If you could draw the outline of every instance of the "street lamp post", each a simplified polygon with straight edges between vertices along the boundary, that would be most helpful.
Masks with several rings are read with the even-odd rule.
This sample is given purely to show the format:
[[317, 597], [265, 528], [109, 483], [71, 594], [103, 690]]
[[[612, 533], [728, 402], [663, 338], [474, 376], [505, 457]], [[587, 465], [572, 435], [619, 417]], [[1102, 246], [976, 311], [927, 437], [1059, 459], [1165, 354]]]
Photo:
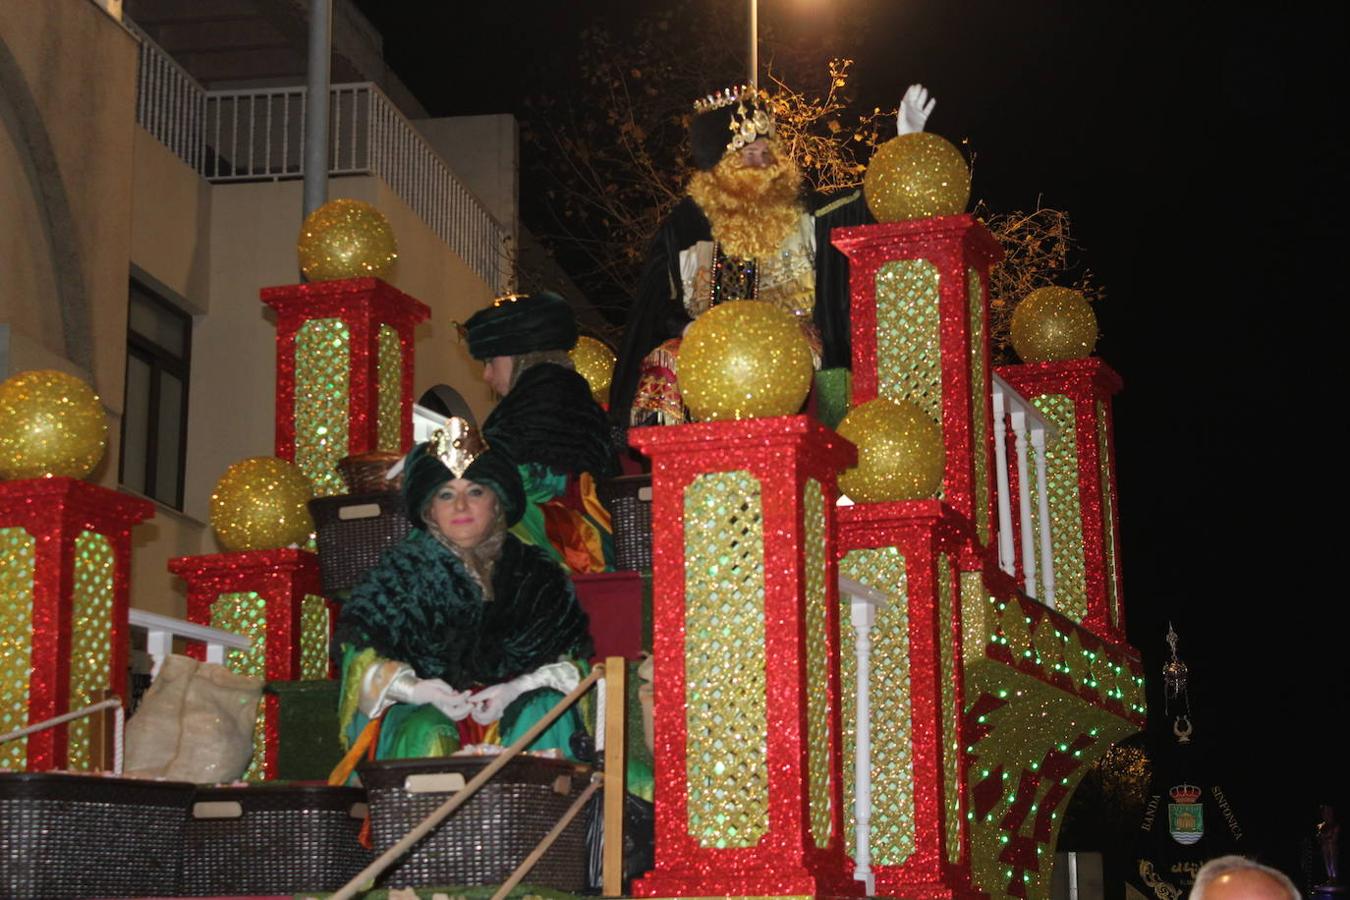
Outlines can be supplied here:
[[748, 83], [752, 90], [757, 89], [758, 58], [757, 35], [757, 0], [749, 0], [748, 53]]

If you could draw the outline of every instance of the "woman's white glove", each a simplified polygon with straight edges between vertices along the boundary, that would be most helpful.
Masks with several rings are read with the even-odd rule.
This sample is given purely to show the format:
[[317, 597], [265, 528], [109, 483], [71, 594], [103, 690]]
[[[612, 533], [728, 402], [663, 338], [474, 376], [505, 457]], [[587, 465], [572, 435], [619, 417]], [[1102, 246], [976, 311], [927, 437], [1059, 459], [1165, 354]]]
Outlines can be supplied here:
[[469, 715], [472, 709], [469, 699], [469, 692], [456, 690], [441, 679], [416, 679], [407, 692], [406, 702], [418, 705], [432, 705], [450, 719], [454, 721], [462, 720]]
[[513, 701], [526, 692], [545, 687], [552, 688], [564, 694], [571, 692], [580, 683], [580, 674], [575, 666], [567, 662], [558, 662], [545, 665], [536, 670], [506, 682], [484, 688], [468, 697], [468, 701], [472, 706], [472, 718], [480, 724], [487, 725], [500, 719], [504, 711]]
[[902, 135], [924, 131], [926, 122], [936, 103], [935, 99], [930, 99], [927, 89], [917, 83], [908, 88], [900, 104], [897, 116], [897, 134]]

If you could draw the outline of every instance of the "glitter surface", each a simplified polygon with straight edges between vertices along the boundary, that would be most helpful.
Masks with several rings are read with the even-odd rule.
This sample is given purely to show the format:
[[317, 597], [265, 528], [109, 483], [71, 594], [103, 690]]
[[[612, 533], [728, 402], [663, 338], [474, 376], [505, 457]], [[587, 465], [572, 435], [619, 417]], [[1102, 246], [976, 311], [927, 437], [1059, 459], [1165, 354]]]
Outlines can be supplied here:
[[[872, 810], [869, 848], [874, 866], [901, 866], [915, 850], [911, 706], [910, 693], [908, 593], [904, 557], [896, 547], [850, 550], [840, 563], [840, 574], [889, 593], [889, 602], [877, 610], [876, 622], [870, 630], [871, 782]], [[844, 712], [844, 771], [846, 824], [850, 850], [856, 845], [851, 839], [856, 829], [854, 768], [851, 763], [856, 753], [856, 661], [852, 648], [856, 637], [846, 599], [841, 608], [841, 644], [842, 704]]]
[[892, 222], [958, 214], [964, 211], [969, 199], [971, 178], [969, 169], [959, 150], [947, 140], [936, 134], [921, 131], [898, 136], [881, 145], [873, 155], [864, 176], [864, 194], [869, 208], [879, 222]]
[[55, 476], [83, 478], [97, 466], [104, 454], [107, 442], [107, 422], [100, 399], [89, 385], [75, 376], [56, 370], [32, 370], [17, 373], [0, 383], [0, 479], [10, 480]]
[[979, 541], [987, 547], [990, 543], [990, 495], [989, 472], [992, 450], [989, 440], [989, 424], [992, 414], [990, 395], [991, 391], [988, 373], [988, 343], [986, 324], [987, 314], [984, 297], [983, 284], [979, 271], [973, 267], [966, 267], [966, 277], [970, 339], [970, 361], [972, 405], [971, 443], [974, 467], [974, 517]]
[[348, 455], [348, 384], [350, 368], [348, 326], [339, 319], [319, 319], [308, 322], [299, 329], [295, 341], [295, 462], [312, 482], [316, 496], [327, 496], [344, 493], [345, 486], [336, 468], [337, 461]]
[[876, 278], [876, 368], [879, 394], [893, 399], [914, 401], [935, 422], [942, 423], [942, 383], [938, 275], [938, 268], [925, 259], [906, 259], [889, 262], [881, 266]]
[[[32, 647], [35, 558], [36, 540], [23, 527], [0, 528], [0, 732], [28, 726], [29, 680]], [[27, 738], [0, 744], [0, 769], [22, 771], [27, 763]]]
[[831, 742], [829, 693], [829, 645], [827, 633], [826, 546], [825, 536], [826, 524], [824, 500], [821, 485], [813, 479], [807, 479], [803, 498], [805, 582], [805, 615], [807, 694], [807, 719], [810, 828], [816, 847], [826, 847], [831, 840]]
[[1019, 358], [1028, 363], [1073, 359], [1087, 357], [1093, 351], [1098, 335], [1095, 314], [1080, 290], [1048, 285], [1034, 290], [1016, 305], [1011, 320], [1011, 340]]
[[938, 618], [941, 690], [941, 715], [943, 779], [946, 786], [945, 843], [947, 859], [953, 863], [959, 861], [961, 853], [961, 815], [963, 811], [962, 794], [959, 777], [961, 753], [959, 741], [960, 711], [957, 706], [957, 683], [961, 676], [955, 655], [955, 591], [951, 559], [940, 554], [937, 561]]
[[941, 430], [919, 405], [911, 401], [879, 397], [852, 408], [838, 425], [838, 433], [858, 448], [858, 465], [841, 473], [839, 479], [840, 489], [856, 502], [880, 502], [931, 497], [941, 490], [944, 472], [944, 450]]
[[315, 528], [307, 505], [313, 494], [310, 481], [296, 464], [273, 457], [252, 457], [232, 464], [217, 482], [210, 499], [210, 520], [220, 544], [229, 550], [244, 551], [268, 550], [305, 542]]
[[1079, 467], [1074, 404], [1068, 396], [1046, 394], [1033, 397], [1032, 402], [1058, 431], [1056, 438], [1047, 441], [1046, 456], [1046, 481], [1051, 524], [1052, 562], [1054, 568], [1056, 610], [1076, 621], [1082, 621], [1087, 613], [1082, 514], [1079, 499]]
[[[83, 530], [75, 539], [71, 601], [70, 688], [69, 708], [74, 710], [102, 699], [96, 694], [111, 687], [110, 677], [112, 618], [115, 595], [114, 586], [115, 557], [112, 545], [104, 535]], [[74, 770], [89, 770], [93, 767], [90, 743], [92, 720], [86, 716], [68, 724], [68, 750], [67, 767]]]
[[699, 475], [684, 492], [686, 643], [685, 651], [688, 812], [688, 832], [704, 847], [752, 847], [768, 832], [767, 706], [765, 684], [765, 596], [764, 541], [760, 484], [748, 471], [730, 471]]
[[751, 300], [725, 302], [700, 315], [685, 333], [680, 345], [677, 381], [685, 403], [696, 421], [708, 421], [785, 416], [799, 412], [811, 387], [813, 368], [810, 346], [794, 318], [768, 303]]
[[377, 449], [398, 452], [402, 451], [402, 428], [403, 406], [402, 375], [403, 366], [401, 341], [397, 330], [387, 324], [381, 324], [378, 331], [377, 396]]
[[297, 254], [300, 268], [311, 281], [324, 281], [365, 276], [383, 277], [389, 273], [397, 258], [397, 244], [391, 227], [385, 216], [371, 204], [351, 198], [338, 198], [323, 204], [309, 214], [304, 221], [297, 242]]
[[585, 378], [597, 403], [607, 407], [611, 383], [616, 360], [615, 354], [606, 344], [595, 338], [583, 335], [569, 354], [577, 372]]
[[1117, 559], [1118, 547], [1114, 493], [1113, 464], [1109, 434], [1110, 424], [1110, 413], [1106, 402], [1099, 400], [1095, 403], [1099, 478], [1100, 482], [1106, 576], [1107, 598], [1111, 624], [1118, 629], [1124, 629], [1121, 613], [1120, 582]]
[[[229, 649], [225, 663], [233, 672], [261, 679], [267, 679], [267, 637], [266, 600], [256, 591], [221, 594], [211, 608], [210, 626], [249, 637], [254, 642], [248, 651]], [[251, 762], [241, 779], [248, 781], [262, 781], [265, 777], [266, 739], [263, 715], [258, 715], [254, 731], [254, 750]]]
[[329, 658], [330, 615], [327, 602], [323, 597], [307, 593], [301, 600], [300, 647], [300, 678], [307, 680], [323, 680], [328, 678]]

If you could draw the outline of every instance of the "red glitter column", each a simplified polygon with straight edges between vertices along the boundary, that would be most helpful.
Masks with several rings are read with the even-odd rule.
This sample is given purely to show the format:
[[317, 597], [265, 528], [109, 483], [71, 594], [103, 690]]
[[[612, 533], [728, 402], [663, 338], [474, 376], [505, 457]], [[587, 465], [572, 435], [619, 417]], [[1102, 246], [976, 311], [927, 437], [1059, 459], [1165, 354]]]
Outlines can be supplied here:
[[[841, 561], [853, 551], [896, 548], [904, 585], [886, 582], [895, 573], [872, 559], [851, 560], [844, 574], [891, 595], [891, 604], [904, 604], [903, 610], [880, 609], [878, 622], [890, 629], [883, 617], [907, 622], [907, 653], [902, 660], [885, 658], [899, 648], [889, 643], [873, 644], [872, 655], [871, 707], [873, 711], [872, 808], [911, 809], [912, 835], [898, 840], [893, 827], [878, 835], [876, 813], [873, 818], [872, 867], [878, 896], [943, 898], [979, 895], [970, 880], [968, 831], [966, 823], [965, 770], [961, 716], [964, 699], [958, 569], [962, 558], [970, 559], [970, 526], [962, 516], [936, 499], [855, 505], [838, 510], [838, 550]], [[892, 763], [903, 756], [881, 745], [891, 731], [903, 733], [910, 746], [908, 780]], [[885, 677], [907, 667], [908, 697], [901, 696], [904, 680]], [[896, 711], [908, 706], [908, 723], [892, 721]]]
[[942, 498], [975, 524], [981, 545], [989, 546], [994, 511], [992, 421], [986, 292], [989, 266], [1003, 257], [1002, 250], [988, 230], [969, 214], [834, 230], [831, 241], [850, 259], [852, 402], [855, 406], [881, 396], [915, 402], [940, 424], [946, 451]]
[[[264, 617], [263, 634], [244, 632], [254, 640], [254, 654], [260, 637], [264, 643], [260, 664], [242, 667], [243, 671], [270, 680], [298, 680], [301, 676], [301, 611], [305, 595], [321, 596], [318, 556], [307, 550], [287, 549], [237, 552], [176, 558], [169, 562], [170, 571], [186, 580], [188, 586], [187, 615], [190, 622], [238, 632], [241, 627], [228, 627], [233, 621], [248, 622], [252, 617], [248, 604], [261, 609]], [[267, 778], [276, 775], [278, 697], [268, 694], [264, 696], [264, 772]], [[203, 659], [203, 647], [193, 647], [191, 654]], [[218, 601], [230, 605], [218, 608]]]
[[630, 440], [653, 461], [653, 620], [654, 624], [657, 840], [654, 871], [632, 885], [637, 896], [784, 895], [859, 894], [861, 885], [850, 878], [842, 834], [837, 585], [832, 529], [838, 469], [855, 463], [853, 447], [805, 416], [633, 430]]
[[[1051, 485], [1049, 490], [1057, 608], [1076, 619], [1093, 632], [1112, 641], [1124, 641], [1124, 608], [1119, 561], [1120, 555], [1112, 409], [1112, 397], [1124, 386], [1120, 376], [1098, 357], [999, 367], [999, 374], [1036, 405], [1060, 431], [1048, 450]], [[1073, 545], [1081, 542], [1081, 563], [1075, 557], [1080, 551]], [[1062, 484], [1056, 489], [1056, 474]]]
[[[153, 503], [66, 476], [0, 483], [0, 529], [22, 529], [34, 539], [31, 594], [31, 634], [27, 724], [33, 724], [69, 711], [71, 690], [72, 605], [76, 588], [77, 541], [85, 531], [103, 537], [113, 555], [111, 611], [106, 642], [100, 633], [99, 641], [107, 660], [106, 682], [102, 686], [125, 699], [127, 674], [130, 547], [130, 528], [154, 515]], [[67, 726], [60, 726], [28, 737], [27, 767], [31, 772], [68, 767]], [[25, 636], [9, 635], [9, 640], [20, 640]]]
[[276, 455], [291, 460], [295, 458], [296, 336], [303, 325], [315, 319], [339, 319], [347, 326], [350, 342], [347, 393], [349, 401], [348, 453], [355, 454], [378, 449], [378, 343], [381, 324], [395, 328], [401, 349], [400, 450], [412, 444], [411, 412], [414, 351], [413, 328], [431, 315], [428, 306], [377, 278], [355, 278], [266, 288], [261, 291], [262, 302], [277, 312]]

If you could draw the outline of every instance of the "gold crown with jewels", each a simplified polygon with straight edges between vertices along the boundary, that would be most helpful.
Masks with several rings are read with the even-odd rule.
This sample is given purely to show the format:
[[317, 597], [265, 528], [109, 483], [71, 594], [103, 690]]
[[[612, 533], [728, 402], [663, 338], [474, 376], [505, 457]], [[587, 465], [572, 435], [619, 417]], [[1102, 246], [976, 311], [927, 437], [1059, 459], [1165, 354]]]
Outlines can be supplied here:
[[701, 114], [735, 105], [728, 128], [732, 135], [726, 147], [726, 152], [734, 152], [760, 138], [773, 138], [775, 125], [766, 93], [748, 85], [742, 84], [721, 89], [696, 100], [693, 105], [696, 114]]

